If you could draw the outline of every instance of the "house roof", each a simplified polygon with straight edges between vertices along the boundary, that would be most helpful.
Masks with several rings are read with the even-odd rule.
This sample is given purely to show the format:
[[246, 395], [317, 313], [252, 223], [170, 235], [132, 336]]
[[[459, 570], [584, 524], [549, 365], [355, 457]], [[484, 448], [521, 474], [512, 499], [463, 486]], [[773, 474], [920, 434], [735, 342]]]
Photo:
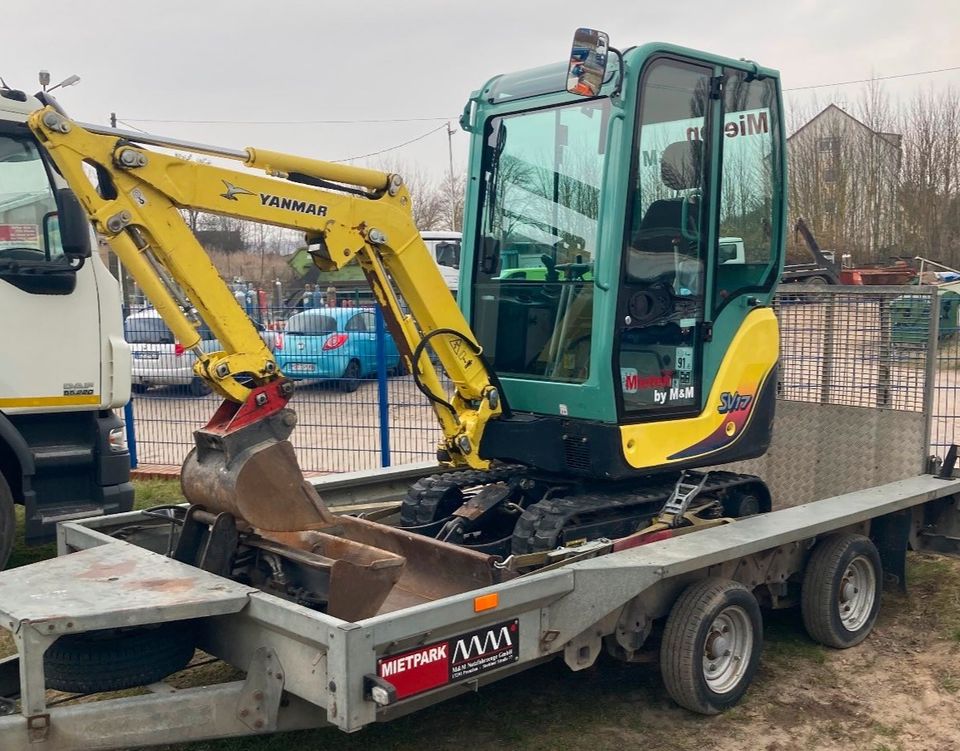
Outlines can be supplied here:
[[877, 136], [893, 148], [899, 151], [902, 139], [901, 134], [874, 131], [870, 127], [835, 104], [830, 104], [799, 128], [787, 138], [788, 142], [796, 137], [809, 126], [822, 117], [829, 111], [834, 110], [853, 122], [861, 128]]

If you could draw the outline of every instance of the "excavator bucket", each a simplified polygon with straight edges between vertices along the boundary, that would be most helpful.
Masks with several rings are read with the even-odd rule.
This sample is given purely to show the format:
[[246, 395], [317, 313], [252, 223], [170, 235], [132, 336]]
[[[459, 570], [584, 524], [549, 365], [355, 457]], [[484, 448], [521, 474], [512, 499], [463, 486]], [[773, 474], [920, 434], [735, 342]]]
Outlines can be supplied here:
[[[239, 406], [229, 402], [223, 404], [205, 428], [195, 432], [195, 448], [188, 454], [181, 471], [181, 485], [185, 498], [191, 503], [217, 513], [226, 512], [261, 530], [282, 531], [323, 529], [337, 526], [338, 520], [328, 510], [311, 484], [305, 481], [291, 444], [287, 439], [296, 423], [296, 413], [282, 406], [287, 401], [272, 389], [252, 393], [253, 400]], [[267, 396], [259, 406], [255, 402], [258, 392]]]

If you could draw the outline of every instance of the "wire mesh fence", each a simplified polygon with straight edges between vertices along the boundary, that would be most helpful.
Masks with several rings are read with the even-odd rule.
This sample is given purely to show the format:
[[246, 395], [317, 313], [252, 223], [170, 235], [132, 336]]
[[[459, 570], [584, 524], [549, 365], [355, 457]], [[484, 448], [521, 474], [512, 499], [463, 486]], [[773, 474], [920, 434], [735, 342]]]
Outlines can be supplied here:
[[[940, 291], [937, 317], [930, 314], [936, 289], [925, 287], [808, 287], [794, 285], [782, 288], [774, 303], [782, 329], [778, 395], [783, 400], [921, 412], [931, 420], [931, 451], [940, 454], [959, 437], [955, 428], [960, 416], [960, 339], [958, 335], [958, 304]], [[338, 308], [317, 307], [293, 313], [261, 308], [253, 317], [284, 372], [298, 383], [291, 405], [300, 418], [292, 440], [303, 470], [322, 472], [352, 471], [431, 459], [441, 435], [433, 411], [404, 367], [376, 308], [355, 303]], [[179, 465], [193, 444], [192, 431], [209, 420], [220, 400], [193, 377], [191, 354], [180, 352], [154, 312], [128, 316], [126, 329], [134, 354], [135, 395], [131, 412], [139, 463]], [[144, 334], [134, 327], [137, 320], [154, 318], [156, 323], [141, 323]], [[202, 346], [218, 348], [213, 339]]]
[[778, 293], [775, 304], [781, 331], [781, 353], [779, 379], [779, 398], [787, 400], [921, 412], [926, 409], [930, 328], [929, 312], [932, 293], [928, 288], [876, 287], [790, 287]]
[[[378, 309], [348, 300], [339, 307], [308, 307], [297, 310], [258, 309], [251, 315], [266, 346], [272, 350], [283, 372], [298, 385], [291, 403], [298, 415], [298, 425], [291, 438], [302, 467], [307, 471], [330, 472], [369, 469], [431, 458], [441, 434], [434, 415], [408, 373]], [[133, 397], [131, 428], [139, 464], [180, 464], [193, 444], [192, 433], [212, 416], [221, 400], [192, 372], [197, 355], [179, 345], [154, 310], [133, 313], [125, 319], [125, 334], [133, 353]], [[221, 347], [211, 332], [201, 329], [201, 350], [214, 352]]]

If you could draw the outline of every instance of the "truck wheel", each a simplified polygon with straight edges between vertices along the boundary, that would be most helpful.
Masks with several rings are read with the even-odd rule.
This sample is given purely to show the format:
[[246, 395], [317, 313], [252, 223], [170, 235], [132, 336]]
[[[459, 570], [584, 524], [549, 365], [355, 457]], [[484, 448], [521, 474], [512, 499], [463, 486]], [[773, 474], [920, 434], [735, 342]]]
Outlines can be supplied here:
[[826, 277], [817, 275], [818, 276], [814, 276], [806, 278], [803, 283], [810, 286], [824, 286], [830, 284], [830, 280]]
[[825, 538], [815, 546], [806, 567], [802, 581], [801, 608], [804, 625], [811, 638], [824, 645], [840, 649], [851, 647], [863, 641], [873, 628], [879, 611], [882, 583], [882, 566], [878, 550], [869, 538], [855, 534], [841, 534]]
[[15, 505], [9, 486], [4, 477], [0, 474], [0, 570], [5, 567], [11, 553], [14, 541], [16, 530]]
[[680, 705], [689, 710], [706, 715], [716, 714], [736, 704], [746, 691], [757, 670], [762, 646], [762, 618], [757, 600], [747, 588], [740, 583], [724, 579], [710, 578], [689, 586], [673, 606], [667, 620], [660, 651], [661, 672], [668, 693]]
[[172, 622], [156, 626], [96, 631], [63, 636], [53, 643], [44, 655], [44, 665], [47, 687], [64, 692], [84, 694], [127, 689], [156, 682], [186, 667], [193, 655], [195, 648], [189, 622]]

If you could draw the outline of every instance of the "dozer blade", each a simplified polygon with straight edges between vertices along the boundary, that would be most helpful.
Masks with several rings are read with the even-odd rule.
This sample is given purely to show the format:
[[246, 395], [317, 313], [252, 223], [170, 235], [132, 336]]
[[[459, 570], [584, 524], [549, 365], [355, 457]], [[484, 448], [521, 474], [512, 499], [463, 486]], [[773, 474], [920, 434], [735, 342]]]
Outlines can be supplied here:
[[305, 481], [288, 437], [296, 423], [296, 415], [292, 410], [265, 403], [260, 413], [248, 402], [240, 406], [225, 402], [207, 426], [195, 432], [195, 448], [188, 454], [181, 471], [181, 484], [185, 499], [214, 513], [227, 512], [257, 528], [272, 531], [286, 531], [330, 528], [338, 525], [339, 520], [330, 513], [311, 484]]

